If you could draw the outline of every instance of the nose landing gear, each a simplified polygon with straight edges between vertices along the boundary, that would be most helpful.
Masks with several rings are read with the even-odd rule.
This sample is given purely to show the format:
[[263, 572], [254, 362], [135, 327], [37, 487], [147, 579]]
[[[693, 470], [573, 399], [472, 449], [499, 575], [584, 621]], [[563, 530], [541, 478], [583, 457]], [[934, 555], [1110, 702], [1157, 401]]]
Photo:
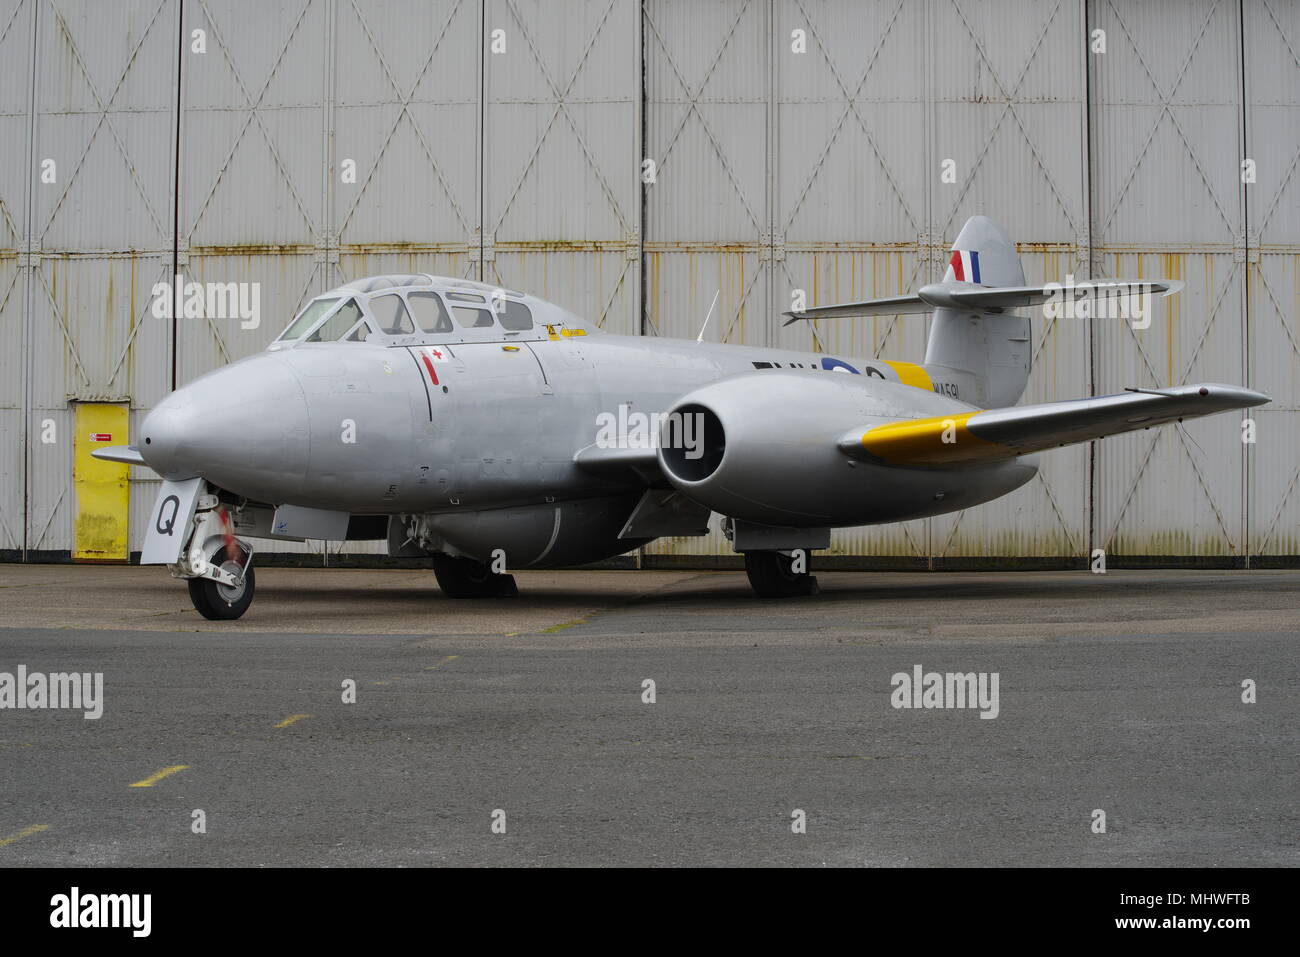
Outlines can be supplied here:
[[211, 620], [232, 620], [240, 618], [252, 603], [256, 587], [252, 546], [235, 537], [233, 522], [227, 505], [222, 504], [218, 495], [207, 486], [198, 497], [188, 537], [179, 561], [168, 566], [173, 577], [185, 579], [193, 606], [204, 618]]
[[222, 546], [212, 557], [211, 564], [235, 579], [234, 584], [205, 577], [194, 577], [187, 580], [190, 597], [195, 609], [205, 618], [211, 620], [232, 620], [240, 618], [251, 604], [255, 593], [255, 573], [250, 552], [242, 566], [228, 556], [226, 547]]

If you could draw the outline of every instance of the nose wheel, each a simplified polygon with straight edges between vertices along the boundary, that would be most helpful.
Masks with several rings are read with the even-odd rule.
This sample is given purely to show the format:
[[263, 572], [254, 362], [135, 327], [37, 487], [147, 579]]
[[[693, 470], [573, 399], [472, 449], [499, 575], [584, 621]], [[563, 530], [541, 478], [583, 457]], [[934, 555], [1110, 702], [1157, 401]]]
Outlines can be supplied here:
[[250, 555], [246, 567], [231, 558], [223, 545], [212, 557], [211, 563], [234, 576], [237, 581], [232, 585], [205, 578], [190, 578], [187, 583], [192, 603], [201, 616], [210, 620], [232, 620], [240, 618], [252, 603], [255, 592], [255, 573]]

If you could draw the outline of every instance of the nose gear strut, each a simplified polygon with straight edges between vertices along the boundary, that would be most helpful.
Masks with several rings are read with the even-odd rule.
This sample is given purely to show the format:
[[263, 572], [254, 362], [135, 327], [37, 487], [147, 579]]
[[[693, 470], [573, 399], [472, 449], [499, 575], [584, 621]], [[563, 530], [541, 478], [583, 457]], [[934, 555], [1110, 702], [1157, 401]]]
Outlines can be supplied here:
[[239, 618], [252, 603], [255, 590], [252, 546], [235, 536], [233, 520], [227, 506], [205, 485], [205, 492], [199, 496], [192, 524], [192, 529], [180, 561], [168, 567], [173, 577], [187, 580], [191, 599], [195, 608], [203, 617], [214, 620], [231, 620]]

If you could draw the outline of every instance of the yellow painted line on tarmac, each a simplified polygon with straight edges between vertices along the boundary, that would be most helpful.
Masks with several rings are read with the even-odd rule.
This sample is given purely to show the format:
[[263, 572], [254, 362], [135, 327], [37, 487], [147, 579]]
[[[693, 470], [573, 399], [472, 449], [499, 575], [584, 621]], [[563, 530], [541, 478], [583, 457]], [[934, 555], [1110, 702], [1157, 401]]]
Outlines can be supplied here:
[[161, 780], [172, 775], [189, 768], [189, 765], [174, 765], [165, 768], [153, 774], [142, 780], [131, 784], [130, 787], [134, 788], [151, 787], [156, 783]]
[[6, 847], [15, 843], [25, 838], [42, 832], [48, 830], [50, 826], [46, 824], [39, 824], [30, 826], [12, 835], [0, 839], [0, 848]]
[[543, 634], [552, 634], [587, 622], [587, 615], [564, 622], [543, 629], [538, 633]]
[[276, 729], [287, 727], [305, 718], [311, 717], [311, 714], [294, 714], [287, 717], [283, 720], [275, 725]]
[[504, 637], [514, 637], [523, 634], [552, 634], [587, 622], [589, 616], [585, 616], [563, 622], [535, 631], [525, 631], [504, 633]]
[[448, 655], [443, 660], [436, 664], [430, 666], [426, 666], [424, 670], [429, 671], [436, 670], [442, 666], [449, 663], [454, 660], [458, 659], [460, 655]]

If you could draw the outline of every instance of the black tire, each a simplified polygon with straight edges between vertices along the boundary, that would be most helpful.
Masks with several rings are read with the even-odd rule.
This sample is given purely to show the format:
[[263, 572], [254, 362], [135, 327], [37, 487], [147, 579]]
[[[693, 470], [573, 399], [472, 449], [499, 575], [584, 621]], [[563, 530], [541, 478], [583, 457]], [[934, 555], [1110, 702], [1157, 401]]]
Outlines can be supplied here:
[[[245, 573], [242, 587], [236, 591], [211, 579], [191, 578], [187, 582], [192, 603], [201, 616], [210, 620], [234, 620], [240, 618], [252, 603], [255, 592], [255, 570], [250, 563]], [[219, 566], [227, 564], [226, 550], [223, 546], [213, 556], [212, 563]], [[228, 562], [234, 567], [235, 562]]]
[[453, 557], [439, 554], [433, 557], [433, 568], [439, 585], [446, 597], [458, 599], [515, 597], [519, 594], [513, 575], [493, 573], [487, 564], [464, 557]]
[[[816, 577], [807, 572], [800, 574], [792, 570], [793, 558], [778, 551], [749, 551], [744, 553], [746, 572], [752, 588], [760, 598], [782, 598], [797, 597], [818, 594], [818, 589]], [[811, 555], [806, 552], [809, 565], [811, 565]]]

